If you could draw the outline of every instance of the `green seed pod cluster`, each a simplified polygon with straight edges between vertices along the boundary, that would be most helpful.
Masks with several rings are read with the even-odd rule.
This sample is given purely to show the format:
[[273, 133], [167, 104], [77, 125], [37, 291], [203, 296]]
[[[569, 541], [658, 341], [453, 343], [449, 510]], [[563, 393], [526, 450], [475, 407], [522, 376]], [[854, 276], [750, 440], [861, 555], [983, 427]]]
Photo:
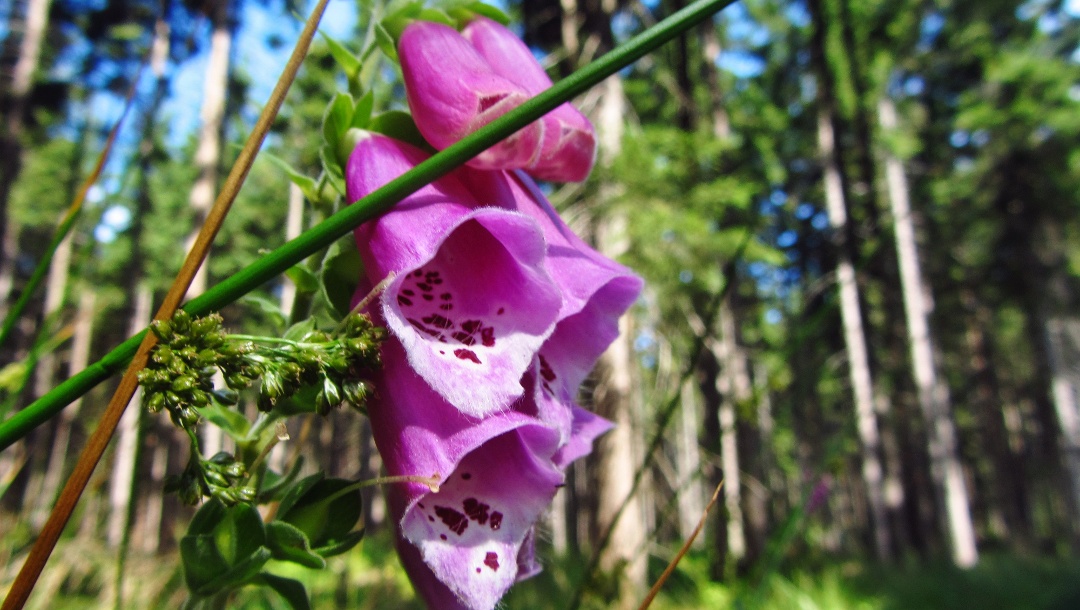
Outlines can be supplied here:
[[[279, 349], [265, 365], [258, 405], [264, 412], [274, 409], [282, 399], [294, 398], [292, 410], [313, 411], [323, 415], [347, 401], [358, 409], [363, 409], [370, 394], [370, 385], [367, 379], [380, 366], [379, 345], [385, 337], [385, 329], [374, 326], [366, 315], [353, 314], [344, 320], [338, 332], [332, 335], [314, 329], [305, 333], [300, 341], [290, 345], [288, 349]], [[300, 395], [304, 395], [303, 404], [297, 405]]]
[[[150, 326], [160, 343], [152, 351], [146, 366], [138, 375], [147, 397], [146, 404], [151, 412], [167, 410], [174, 424], [185, 429], [193, 428], [198, 422], [198, 408], [208, 406], [213, 398], [224, 404], [235, 404], [237, 391], [245, 387], [262, 372], [260, 364], [251, 358], [256, 348], [252, 342], [228, 342], [222, 330], [222, 319], [217, 313], [194, 319], [185, 311], [179, 310], [171, 319], [156, 321]], [[228, 390], [215, 389], [213, 377], [218, 369], [223, 373]]]
[[170, 477], [166, 483], [166, 492], [176, 492], [183, 502], [190, 505], [197, 505], [205, 497], [217, 498], [229, 506], [239, 503], [250, 503], [255, 499], [256, 491], [253, 487], [242, 485], [247, 474], [246, 467], [231, 454], [226, 452], [220, 452], [208, 459], [201, 459], [195, 452], [181, 475]]

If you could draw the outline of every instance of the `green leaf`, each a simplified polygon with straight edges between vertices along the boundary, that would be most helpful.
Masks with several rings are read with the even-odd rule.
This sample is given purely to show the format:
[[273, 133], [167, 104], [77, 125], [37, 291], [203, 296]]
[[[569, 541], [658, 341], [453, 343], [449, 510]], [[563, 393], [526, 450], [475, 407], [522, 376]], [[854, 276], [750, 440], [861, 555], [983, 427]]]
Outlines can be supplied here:
[[423, 8], [418, 15], [419, 20], [440, 23], [452, 27], [457, 28], [457, 24], [453, 18], [445, 11], [435, 8]]
[[462, 6], [474, 13], [491, 19], [505, 26], [510, 24], [511, 20], [509, 16], [498, 7], [480, 2], [470, 2]]
[[277, 520], [280, 520], [282, 515], [288, 513], [298, 500], [312, 487], [324, 478], [323, 472], [317, 472], [302, 479], [287, 491], [279, 504], [277, 515]]
[[287, 320], [286, 316], [281, 309], [280, 303], [258, 294], [248, 294], [243, 297], [240, 302], [251, 306], [269, 317], [276, 328], [280, 329], [284, 327]]
[[343, 70], [349, 79], [353, 79], [358, 73], [361, 66], [361, 62], [354, 53], [342, 44], [324, 32], [319, 32], [327, 44], [330, 54]]
[[229, 436], [235, 440], [243, 439], [246, 435], [251, 426], [248, 419], [235, 410], [230, 409], [214, 404], [198, 408], [197, 411], [209, 421], [226, 432]]
[[317, 553], [325, 547], [336, 547], [343, 541], [353, 539], [350, 534], [362, 515], [360, 491], [353, 487], [355, 482], [345, 479], [333, 478], [316, 480], [312, 483], [308, 483], [308, 478], [300, 482], [306, 484], [303, 490], [287, 496], [279, 507], [278, 519], [293, 525], [305, 533]]
[[304, 293], [312, 293], [318, 290], [319, 284], [318, 278], [315, 275], [306, 265], [300, 264], [292, 267], [284, 274], [295, 284], [298, 291]]
[[311, 335], [315, 330], [315, 321], [311, 317], [295, 324], [285, 331], [283, 338], [290, 341], [301, 342]]
[[319, 153], [325, 172], [326, 178], [334, 189], [342, 196], [346, 196], [346, 188], [342, 166], [337, 157], [336, 146], [332, 145], [328, 143], [324, 143], [319, 149]]
[[388, 111], [375, 116], [370, 123], [369, 130], [383, 134], [413, 145], [428, 151], [433, 151], [416, 126], [411, 115], [402, 111]]
[[227, 511], [225, 505], [220, 501], [216, 499], [211, 499], [203, 504], [196, 512], [189, 525], [187, 535], [195, 535], [210, 534], [221, 522]]
[[215, 530], [214, 534], [218, 544], [218, 550], [229, 564], [237, 565], [256, 553], [262, 548], [266, 541], [265, 525], [257, 509], [249, 504], [240, 503], [228, 508], [226, 516]]
[[216, 579], [204, 585], [199, 589], [192, 589], [197, 595], [210, 595], [228, 589], [235, 588], [247, 583], [259, 574], [264, 566], [271, 558], [271, 552], [265, 546], [260, 546], [252, 553], [236, 564], [227, 572], [222, 574]]
[[[354, 112], [354, 103], [352, 98], [348, 93], [337, 92], [329, 103], [324, 113], [322, 127], [324, 140], [333, 151], [341, 137], [350, 126]], [[340, 165], [343, 160], [337, 159]]]
[[206, 596], [242, 584], [256, 574], [270, 557], [270, 552], [264, 545], [266, 541], [265, 527], [257, 510], [252, 505], [242, 504], [227, 508], [220, 500], [212, 499], [204, 504], [193, 517], [187, 534], [180, 541], [181, 556], [187, 585], [194, 594]]
[[266, 158], [285, 172], [289, 180], [299, 188], [307, 200], [313, 202], [317, 202], [319, 198], [319, 192], [317, 180], [298, 171], [283, 159], [269, 152], [261, 151], [260, 156]]
[[396, 63], [399, 61], [396, 49], [396, 42], [394, 38], [382, 23], [377, 23], [374, 28], [376, 41], [379, 47], [387, 58]]
[[209, 584], [229, 570], [229, 566], [218, 550], [213, 536], [207, 534], [183, 536], [179, 545], [184, 576], [187, 587], [192, 591], [204, 591]]
[[297, 457], [290, 470], [286, 473], [281, 475], [271, 470], [267, 470], [262, 479], [262, 487], [260, 491], [258, 501], [262, 503], [270, 502], [276, 500], [280, 500], [284, 494], [288, 486], [292, 484], [298, 476], [304, 462], [303, 455]]
[[311, 610], [310, 601], [303, 584], [299, 581], [264, 572], [261, 573], [256, 581], [266, 585], [283, 597], [293, 610]]
[[288, 523], [281, 521], [273, 521], [267, 525], [267, 545], [275, 559], [292, 562], [313, 569], [323, 569], [326, 565], [325, 560], [319, 555], [312, 552], [308, 538], [303, 531]]
[[332, 557], [346, 552], [354, 547], [361, 542], [365, 534], [365, 528], [351, 532], [324, 546], [314, 549], [314, 551], [323, 557]]
[[366, 129], [370, 123], [374, 104], [374, 97], [372, 91], [367, 91], [356, 103], [351, 123], [351, 127], [362, 129]]
[[337, 241], [330, 246], [322, 264], [320, 284], [323, 296], [336, 321], [341, 320], [351, 311], [351, 302], [364, 270], [354, 239], [351, 235]]

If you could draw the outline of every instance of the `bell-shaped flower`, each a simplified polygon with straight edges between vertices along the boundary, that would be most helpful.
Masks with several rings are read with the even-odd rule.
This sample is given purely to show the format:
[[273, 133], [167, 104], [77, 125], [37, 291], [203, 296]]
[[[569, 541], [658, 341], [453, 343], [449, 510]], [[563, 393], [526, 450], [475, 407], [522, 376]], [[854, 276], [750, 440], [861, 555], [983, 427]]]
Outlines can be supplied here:
[[[389, 329], [403, 343], [410, 364], [435, 391], [462, 412], [478, 417], [506, 407], [522, 394], [520, 379], [551, 332], [563, 303], [559, 289], [546, 268], [546, 241], [535, 220], [520, 212], [494, 207], [482, 207], [458, 179], [450, 175], [427, 186], [398, 204], [391, 212], [357, 229], [357, 243], [368, 275], [375, 283], [391, 273], [397, 274], [382, 295], [382, 314]], [[348, 198], [354, 201], [392, 180], [425, 159], [425, 152], [377, 133], [360, 139], [347, 167]]]
[[[532, 529], [564, 481], [563, 469], [553, 461], [551, 450], [539, 454], [537, 447], [557, 447], [558, 432], [531, 415], [512, 408], [479, 419], [463, 414], [440, 397], [408, 367], [402, 345], [392, 338], [383, 344], [383, 370], [377, 380], [378, 398], [368, 407], [373, 433], [387, 472], [392, 475], [439, 476], [438, 492], [415, 482], [392, 487], [389, 507], [400, 526], [399, 552], [418, 592], [425, 597], [432, 608], [452, 607], [454, 598], [469, 609], [492, 609], [515, 581], [533, 575], [537, 568], [531, 554]], [[448, 588], [454, 596], [441, 594]]]
[[[432, 22], [418, 21], [406, 26], [398, 41], [398, 53], [401, 63], [408, 103], [417, 127], [430, 144], [440, 151], [526, 101], [531, 94], [520, 85], [496, 73], [459, 32], [448, 26]], [[527, 126], [468, 162], [471, 166], [483, 169], [499, 169], [528, 166], [534, 162], [540, 153], [544, 124], [538, 121]]]
[[[612, 425], [574, 403], [578, 388], [604, 349], [618, 335], [618, 320], [640, 292], [642, 282], [624, 267], [597, 253], [573, 234], [526, 175], [462, 168], [412, 194], [384, 216], [359, 228], [356, 235], [368, 278], [359, 295], [390, 273], [396, 274], [382, 293], [376, 314], [391, 329], [391, 337], [384, 343], [376, 396], [368, 408], [373, 434], [389, 475], [438, 476], [438, 491], [416, 482], [394, 486], [389, 495], [391, 511], [399, 525], [398, 550], [417, 590], [433, 608], [493, 608], [513, 583], [540, 570], [533, 551], [535, 524], [563, 482], [565, 467], [591, 450], [593, 440]], [[358, 199], [426, 159], [424, 152], [379, 134], [362, 137], [349, 162], [346, 177], [351, 201]]]
[[[523, 169], [537, 179], [562, 182], [574, 182], [584, 180], [590, 172], [596, 157], [597, 143], [594, 128], [586, 117], [569, 103], [564, 103], [542, 118], [544, 129], [540, 152], [532, 162], [524, 166], [502, 166], [501, 169]], [[462, 30], [462, 35], [467, 39], [495, 73], [522, 87], [531, 97], [551, 87], [552, 81], [526, 45], [506, 27], [486, 17], [477, 17]]]

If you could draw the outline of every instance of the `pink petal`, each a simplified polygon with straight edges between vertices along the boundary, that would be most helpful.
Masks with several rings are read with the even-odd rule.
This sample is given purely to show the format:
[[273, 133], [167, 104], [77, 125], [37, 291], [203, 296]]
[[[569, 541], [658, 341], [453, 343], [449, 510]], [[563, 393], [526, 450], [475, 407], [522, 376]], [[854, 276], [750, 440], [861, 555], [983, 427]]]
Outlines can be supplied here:
[[[437, 149], [443, 149], [521, 104], [531, 96], [519, 85], [495, 73], [488, 64], [457, 31], [443, 24], [419, 21], [407, 26], [397, 43], [409, 106], [417, 126], [426, 139]], [[528, 166], [538, 157], [544, 129], [543, 123], [534, 122], [469, 162], [470, 166], [485, 169]]]
[[[538, 179], [564, 182], [584, 180], [590, 172], [595, 160], [597, 145], [594, 129], [586, 117], [569, 103], [564, 103], [543, 118], [544, 132], [539, 155], [526, 166], [504, 165], [501, 169], [515, 169], [524, 167], [526, 171]], [[522, 87], [531, 97], [551, 87], [552, 82], [526, 45], [504, 26], [487, 18], [480, 17], [467, 24], [462, 33], [495, 73]]]
[[[454, 177], [443, 178], [401, 202], [393, 211], [357, 230], [358, 248], [373, 283], [390, 272], [398, 274], [382, 295], [382, 314], [389, 329], [402, 341], [412, 367], [443, 397], [463, 412], [477, 417], [507, 407], [522, 394], [521, 377], [552, 330], [562, 302], [559, 290], [545, 268], [545, 241], [536, 222], [522, 213], [496, 208], [474, 208], [476, 201]], [[350, 199], [358, 199], [425, 158], [421, 151], [383, 136], [374, 135], [361, 141], [350, 159], [347, 175]]]

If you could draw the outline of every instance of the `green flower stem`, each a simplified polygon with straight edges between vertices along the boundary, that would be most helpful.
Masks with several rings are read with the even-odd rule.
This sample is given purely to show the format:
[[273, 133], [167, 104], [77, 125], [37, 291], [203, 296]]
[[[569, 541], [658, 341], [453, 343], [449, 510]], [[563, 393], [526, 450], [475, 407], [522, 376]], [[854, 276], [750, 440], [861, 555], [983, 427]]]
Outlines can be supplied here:
[[[293, 240], [274, 250], [188, 303], [183, 309], [198, 317], [219, 310], [335, 241], [363, 223], [389, 210], [392, 205], [451, 171], [510, 135], [674, 38], [682, 34], [736, 0], [697, 0], [609, 53], [557, 83], [547, 90], [433, 157], [354, 204], [345, 208]], [[64, 382], [0, 425], [0, 450], [4, 449], [59, 412], [68, 404], [125, 367], [141, 342], [146, 330], [115, 348], [99, 361]]]

